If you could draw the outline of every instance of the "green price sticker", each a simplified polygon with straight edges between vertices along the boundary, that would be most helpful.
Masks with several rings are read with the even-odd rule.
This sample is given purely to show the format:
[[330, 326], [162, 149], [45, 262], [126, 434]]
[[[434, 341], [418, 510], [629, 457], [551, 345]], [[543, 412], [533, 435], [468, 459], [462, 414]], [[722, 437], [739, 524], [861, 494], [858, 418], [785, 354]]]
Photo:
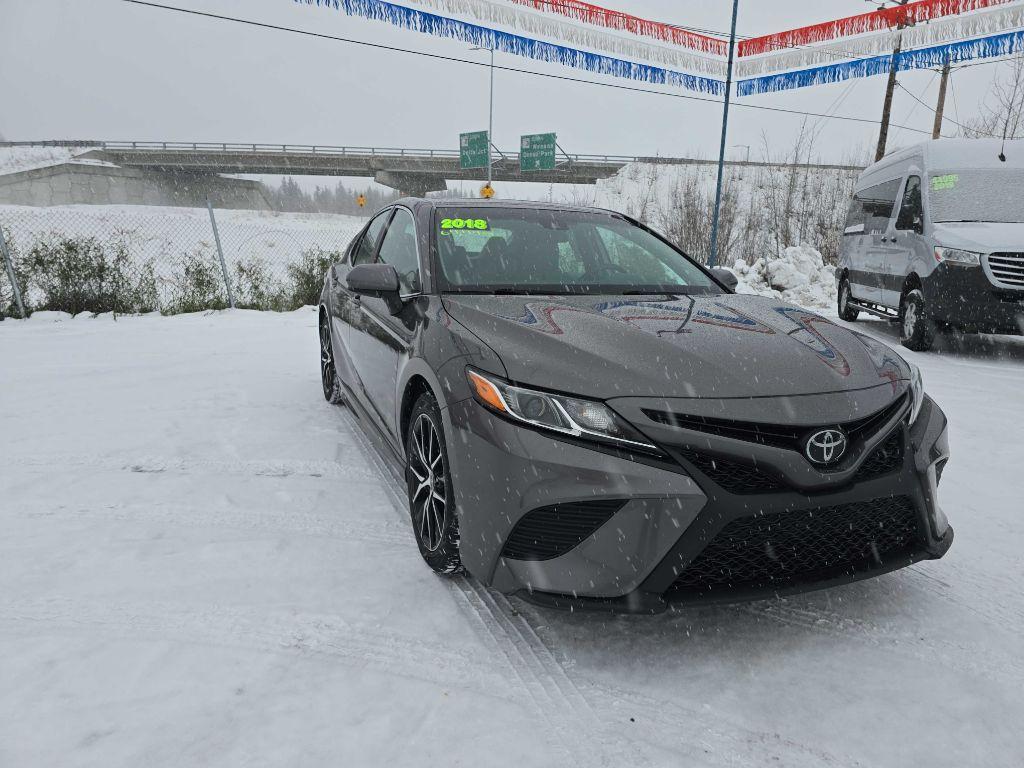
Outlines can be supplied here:
[[484, 219], [445, 218], [441, 220], [441, 230], [465, 229], [482, 230], [488, 230], [488, 221]]
[[950, 189], [954, 188], [959, 178], [958, 174], [946, 174], [948, 175], [937, 176], [933, 176], [931, 180], [932, 190], [935, 191]]

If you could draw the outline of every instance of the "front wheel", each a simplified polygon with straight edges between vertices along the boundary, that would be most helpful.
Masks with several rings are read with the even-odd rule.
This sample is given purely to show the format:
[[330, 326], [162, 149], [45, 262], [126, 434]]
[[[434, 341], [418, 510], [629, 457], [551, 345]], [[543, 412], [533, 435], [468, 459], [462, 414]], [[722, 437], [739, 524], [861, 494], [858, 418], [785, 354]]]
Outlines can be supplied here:
[[845, 321], [851, 322], [856, 321], [860, 313], [855, 307], [850, 304], [851, 294], [850, 286], [848, 278], [844, 275], [840, 281], [838, 292], [838, 313], [840, 318]]
[[343, 400], [340, 383], [334, 362], [331, 341], [331, 334], [329, 321], [325, 313], [321, 313], [319, 324], [320, 350], [320, 364], [323, 392], [325, 399], [332, 404], [341, 404]]
[[459, 550], [459, 528], [454, 502], [454, 494], [439, 408], [432, 394], [425, 392], [419, 396], [412, 410], [406, 439], [407, 485], [411, 519], [421, 555], [425, 561], [436, 573], [455, 574], [463, 570]]
[[916, 351], [927, 351], [932, 347], [935, 335], [935, 324], [930, 317], [923, 293], [915, 288], [904, 295], [900, 305], [900, 320], [901, 342], [907, 348]]

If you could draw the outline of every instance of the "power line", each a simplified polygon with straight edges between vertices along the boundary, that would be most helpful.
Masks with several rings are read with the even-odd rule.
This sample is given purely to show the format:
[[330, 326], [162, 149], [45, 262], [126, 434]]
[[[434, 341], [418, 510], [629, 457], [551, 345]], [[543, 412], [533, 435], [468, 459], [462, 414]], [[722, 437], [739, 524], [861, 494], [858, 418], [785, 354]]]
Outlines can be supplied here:
[[[944, 115], [943, 121], [952, 123], [959, 128], [966, 130], [971, 130], [995, 138], [999, 138], [999, 135], [975, 129], [971, 129], [951, 118]], [[935, 109], [923, 101], [908, 89], [901, 83], [897, 82], [897, 86], [908, 94], [914, 100], [928, 109], [934, 114]], [[934, 73], [927, 85], [925, 91], [934, 79]], [[955, 93], [954, 91], [954, 107], [956, 106]]]
[[[489, 67], [488, 63], [411, 49], [370, 42], [246, 19], [162, 4], [145, 0], [120, 0], [125, 3], [220, 21], [231, 22], [253, 27], [295, 34], [320, 39], [451, 62], [481, 67]], [[503, 71], [562, 81], [646, 94], [714, 104], [723, 104], [722, 99], [661, 91], [615, 83], [597, 81], [495, 64], [494, 68]], [[878, 125], [879, 121], [855, 116], [835, 115], [762, 105], [738, 103], [733, 104], [739, 108]], [[896, 126], [914, 132], [925, 134], [930, 132], [908, 126]]]

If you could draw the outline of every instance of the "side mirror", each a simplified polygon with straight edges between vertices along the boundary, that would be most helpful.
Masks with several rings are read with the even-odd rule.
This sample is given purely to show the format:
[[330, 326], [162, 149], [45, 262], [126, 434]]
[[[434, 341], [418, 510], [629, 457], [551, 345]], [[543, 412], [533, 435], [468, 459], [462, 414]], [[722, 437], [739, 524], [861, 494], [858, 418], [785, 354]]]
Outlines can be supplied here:
[[357, 265], [350, 270], [346, 279], [347, 288], [358, 295], [379, 298], [385, 301], [391, 314], [398, 314], [405, 305], [400, 297], [400, 285], [398, 275], [393, 265], [387, 264], [376, 263]]
[[730, 270], [719, 267], [711, 268], [711, 273], [718, 281], [726, 286], [730, 290], [735, 291], [738, 284], [738, 277]]

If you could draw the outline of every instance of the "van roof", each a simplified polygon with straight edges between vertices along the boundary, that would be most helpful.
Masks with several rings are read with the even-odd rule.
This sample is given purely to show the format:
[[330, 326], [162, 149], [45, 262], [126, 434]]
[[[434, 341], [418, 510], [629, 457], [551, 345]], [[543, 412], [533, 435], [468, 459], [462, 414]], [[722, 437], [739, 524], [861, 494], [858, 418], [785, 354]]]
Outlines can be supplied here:
[[[864, 170], [860, 177], [860, 181], [875, 176], [890, 166], [901, 164], [912, 158], [923, 158], [924, 167], [930, 170], [1024, 168], [1024, 139], [1004, 141], [992, 138], [980, 139], [950, 138], [923, 142], [895, 151]], [[1006, 158], [1005, 162], [999, 159], [1001, 151]]]

